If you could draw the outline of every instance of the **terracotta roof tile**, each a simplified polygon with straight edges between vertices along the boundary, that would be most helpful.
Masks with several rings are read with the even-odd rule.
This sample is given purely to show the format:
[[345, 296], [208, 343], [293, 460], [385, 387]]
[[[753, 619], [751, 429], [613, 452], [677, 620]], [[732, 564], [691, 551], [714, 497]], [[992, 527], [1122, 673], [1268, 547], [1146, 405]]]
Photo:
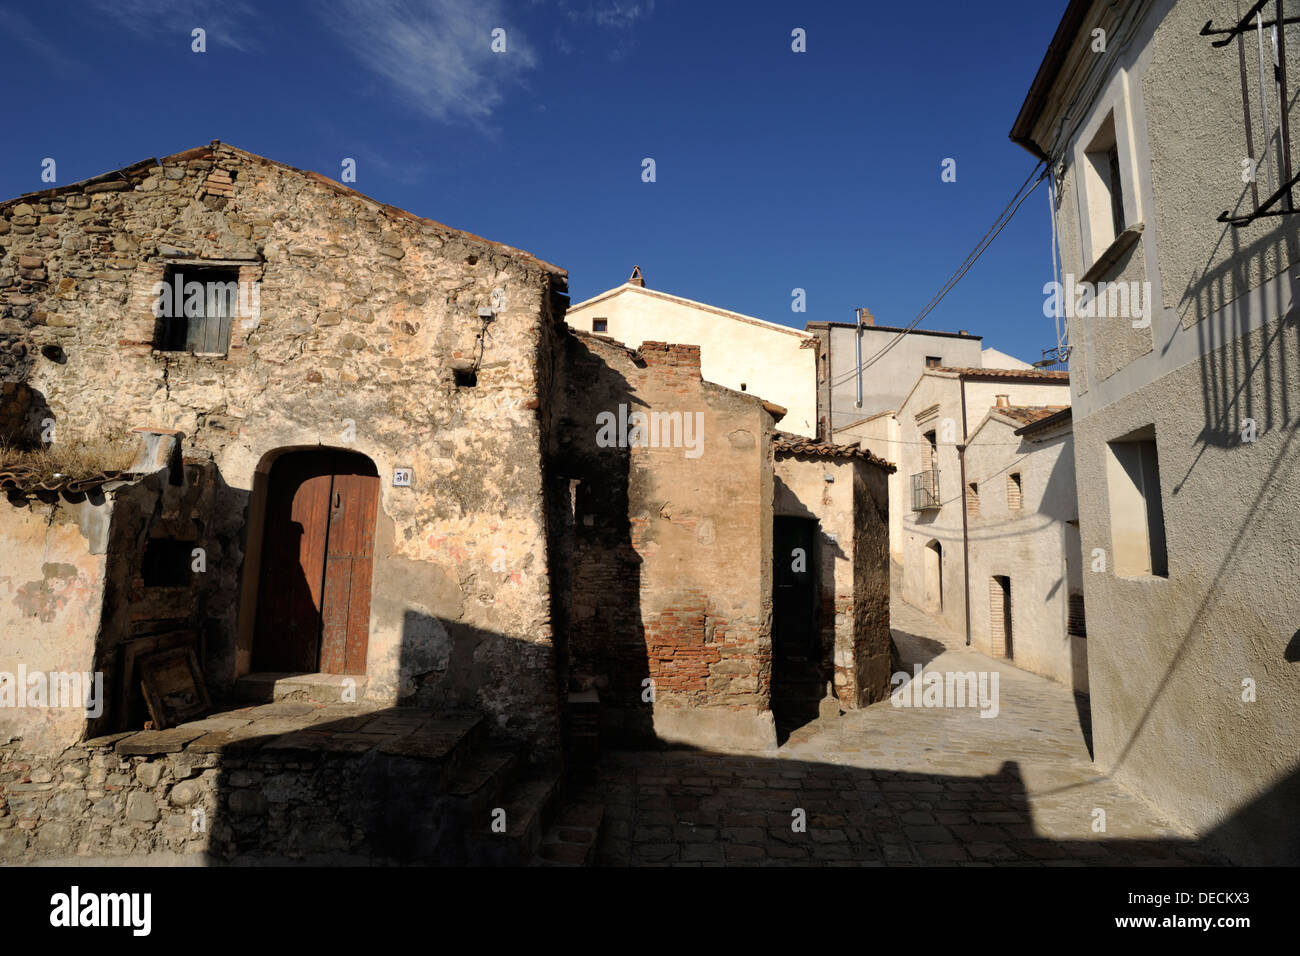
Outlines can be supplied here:
[[43, 478], [41, 472], [27, 466], [15, 465], [0, 468], [0, 492], [13, 493], [30, 496], [42, 493], [83, 493], [97, 489], [122, 477], [126, 473], [118, 471], [106, 471], [87, 476], [77, 477], [65, 475]]
[[957, 373], [965, 377], [974, 377], [1016, 380], [1069, 382], [1069, 371], [1033, 369], [1002, 369], [941, 366], [926, 370], [931, 371]]
[[876, 465], [891, 473], [896, 472], [896, 466], [878, 457], [868, 450], [854, 444], [837, 444], [823, 442], [781, 431], [776, 431], [773, 438], [776, 451], [784, 454], [828, 458], [860, 459]]
[[1052, 405], [1050, 406], [1016, 406], [1002, 407], [994, 406], [992, 410], [1017, 421], [1024, 425], [1032, 424], [1055, 414], [1071, 406], [1065, 405]]

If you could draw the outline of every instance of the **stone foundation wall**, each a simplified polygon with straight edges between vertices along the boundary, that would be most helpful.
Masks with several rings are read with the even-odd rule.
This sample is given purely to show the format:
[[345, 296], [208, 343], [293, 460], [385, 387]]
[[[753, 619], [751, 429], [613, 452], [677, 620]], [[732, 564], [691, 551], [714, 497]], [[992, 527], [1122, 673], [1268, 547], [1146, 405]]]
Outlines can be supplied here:
[[205, 863], [345, 863], [463, 862], [463, 831], [451, 816], [436, 766], [380, 754], [351, 755], [256, 752], [246, 756], [187, 752], [122, 756], [113, 747], [122, 734], [74, 745], [55, 757], [32, 754], [20, 741], [0, 746], [0, 865], [80, 858], [134, 857], [165, 854], [201, 857]]

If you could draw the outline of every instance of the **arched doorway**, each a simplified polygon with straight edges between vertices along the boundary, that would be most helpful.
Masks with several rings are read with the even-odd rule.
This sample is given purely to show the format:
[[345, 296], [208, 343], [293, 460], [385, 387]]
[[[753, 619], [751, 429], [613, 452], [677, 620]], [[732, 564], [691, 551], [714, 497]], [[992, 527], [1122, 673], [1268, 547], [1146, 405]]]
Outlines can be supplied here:
[[273, 462], [268, 479], [253, 655], [253, 670], [306, 673], [365, 674], [368, 641], [374, 532], [379, 490], [378, 472], [369, 458], [356, 453], [324, 448], [283, 453]]
[[941, 613], [943, 609], [942, 546], [937, 540], [931, 540], [924, 549], [924, 610], [930, 613]]

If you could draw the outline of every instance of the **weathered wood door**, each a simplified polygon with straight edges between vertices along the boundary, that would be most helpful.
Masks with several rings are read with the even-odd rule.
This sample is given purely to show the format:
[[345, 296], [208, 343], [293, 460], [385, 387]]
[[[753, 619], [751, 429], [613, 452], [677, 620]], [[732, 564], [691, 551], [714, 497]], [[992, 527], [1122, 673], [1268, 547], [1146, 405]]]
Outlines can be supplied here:
[[374, 465], [363, 455], [324, 450], [287, 453], [275, 462], [269, 479], [254, 655], [254, 670], [364, 674], [368, 638], [373, 542], [379, 485]]

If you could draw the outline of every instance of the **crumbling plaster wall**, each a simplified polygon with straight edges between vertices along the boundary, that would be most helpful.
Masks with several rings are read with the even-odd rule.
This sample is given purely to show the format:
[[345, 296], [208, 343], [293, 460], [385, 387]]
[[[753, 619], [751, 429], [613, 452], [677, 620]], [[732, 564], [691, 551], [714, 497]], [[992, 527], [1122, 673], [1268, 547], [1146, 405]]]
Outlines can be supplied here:
[[86, 726], [84, 699], [74, 707], [47, 706], [28, 707], [28, 687], [19, 682], [20, 667], [30, 674], [92, 674], [108, 567], [108, 539], [113, 503], [103, 497], [74, 503], [61, 500], [25, 503], [0, 502], [0, 635], [0, 679], [14, 686], [0, 689], [7, 702], [0, 710], [0, 739], [21, 738], [30, 749], [53, 753], [79, 740]]

